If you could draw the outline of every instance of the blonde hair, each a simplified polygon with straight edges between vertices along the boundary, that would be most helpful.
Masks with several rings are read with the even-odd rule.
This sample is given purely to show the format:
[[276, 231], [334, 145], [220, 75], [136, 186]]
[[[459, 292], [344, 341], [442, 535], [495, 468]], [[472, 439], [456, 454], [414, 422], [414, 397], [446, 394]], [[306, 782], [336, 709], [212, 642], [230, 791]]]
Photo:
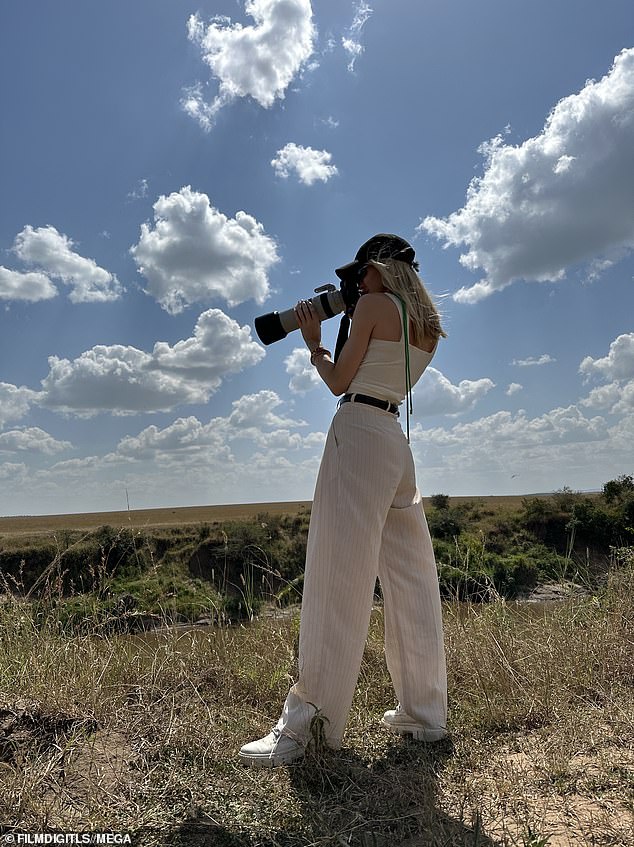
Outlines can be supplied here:
[[422, 281], [414, 269], [404, 262], [392, 259], [387, 259], [382, 262], [371, 260], [367, 263], [377, 269], [381, 276], [384, 287], [389, 291], [404, 301], [412, 327], [412, 335], [411, 342], [416, 346], [420, 346], [426, 338], [432, 338], [435, 342], [440, 337], [448, 337], [442, 328], [439, 314], [431, 298]]

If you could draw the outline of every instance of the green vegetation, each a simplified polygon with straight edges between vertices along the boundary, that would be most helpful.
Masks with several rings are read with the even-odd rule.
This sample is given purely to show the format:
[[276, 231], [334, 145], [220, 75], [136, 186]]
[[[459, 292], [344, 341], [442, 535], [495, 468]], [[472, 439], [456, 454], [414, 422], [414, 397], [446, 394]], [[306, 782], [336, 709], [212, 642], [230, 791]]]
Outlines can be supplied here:
[[[166, 527], [144, 528], [104, 526], [90, 533], [63, 529], [56, 534], [0, 535], [0, 574], [5, 592], [28, 599], [43, 620], [54, 605], [60, 626], [69, 630], [110, 632], [150, 628], [159, 622], [177, 623], [204, 620], [219, 623], [253, 618], [266, 603], [280, 607], [300, 603], [310, 510], [301, 508], [297, 514], [258, 514], [249, 519]], [[485, 499], [453, 500], [444, 494], [434, 494], [427, 505], [427, 517], [433, 539], [443, 597], [474, 600], [523, 598], [543, 583], [581, 583], [592, 590], [604, 581], [612, 549], [634, 543], [634, 478], [624, 475], [605, 484], [602, 494], [584, 495], [565, 488], [549, 496], [526, 497], [516, 507], [505, 507], [503, 499], [492, 506]]]

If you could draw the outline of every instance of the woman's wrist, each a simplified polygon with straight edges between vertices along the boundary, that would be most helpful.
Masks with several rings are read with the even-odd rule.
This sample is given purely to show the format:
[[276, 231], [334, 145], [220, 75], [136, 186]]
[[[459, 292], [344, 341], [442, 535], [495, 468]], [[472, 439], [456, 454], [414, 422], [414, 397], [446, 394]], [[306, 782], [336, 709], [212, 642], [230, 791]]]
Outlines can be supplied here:
[[326, 356], [331, 356], [331, 352], [319, 345], [311, 351], [310, 360], [312, 365], [316, 365], [320, 360]]

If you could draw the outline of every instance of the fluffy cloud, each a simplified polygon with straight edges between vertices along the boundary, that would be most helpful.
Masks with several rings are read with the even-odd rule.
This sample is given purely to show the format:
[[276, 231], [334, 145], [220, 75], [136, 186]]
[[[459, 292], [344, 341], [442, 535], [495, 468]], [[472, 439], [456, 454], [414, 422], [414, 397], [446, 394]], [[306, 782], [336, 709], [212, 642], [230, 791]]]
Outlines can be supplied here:
[[605, 410], [613, 414], [629, 413], [634, 411], [634, 380], [625, 383], [615, 382], [602, 386], [593, 389], [588, 396], [580, 401], [580, 405], [590, 408]]
[[196, 323], [193, 336], [187, 339], [177, 342], [173, 347], [165, 342], [156, 342], [152, 354], [153, 366], [163, 372], [183, 376], [190, 381], [194, 379], [216, 388], [224, 374], [237, 372], [260, 361], [264, 355], [262, 347], [251, 339], [251, 329], [247, 326], [241, 327], [232, 319], [218, 309], [211, 309], [201, 314]]
[[39, 272], [20, 272], [0, 266], [0, 300], [21, 301], [33, 302], [51, 299], [59, 293], [46, 274]]
[[24, 417], [27, 413], [31, 405], [37, 401], [39, 394], [25, 387], [18, 387], [9, 383], [0, 382], [0, 429], [4, 427], [8, 422], [18, 420]]
[[286, 89], [313, 52], [314, 31], [310, 0], [246, 0], [245, 13], [254, 19], [254, 25], [248, 26], [231, 22], [230, 18], [217, 16], [206, 26], [197, 14], [190, 17], [188, 23], [188, 38], [200, 47], [204, 62], [209, 66], [212, 76], [219, 80], [218, 95], [210, 102], [205, 101], [202, 84], [196, 85], [186, 91], [182, 104], [185, 111], [197, 120], [206, 131], [211, 130], [219, 109], [239, 97], [250, 97], [267, 109], [278, 99], [284, 99]]
[[588, 379], [593, 377], [613, 381], [607, 384], [594, 388], [587, 397], [581, 401], [582, 406], [608, 410], [614, 414], [631, 412], [634, 408], [634, 333], [619, 335], [611, 344], [607, 357], [594, 359], [590, 356], [583, 358], [578, 371]]
[[283, 403], [276, 393], [270, 390], [264, 390], [255, 394], [245, 395], [234, 401], [232, 411], [228, 416], [214, 418], [206, 425], [193, 416], [178, 419], [168, 426], [162, 429], [152, 425], [143, 430], [138, 436], [127, 436], [121, 440], [113, 456], [168, 463], [174, 460], [185, 461], [206, 456], [205, 461], [212, 461], [217, 464], [235, 462], [229, 444], [234, 441], [249, 442], [258, 447], [279, 452], [290, 449], [319, 447], [323, 442], [323, 433], [313, 433], [304, 437], [289, 430], [306, 426], [305, 422], [280, 416], [275, 410]]
[[157, 342], [151, 354], [129, 346], [119, 345], [94, 347], [73, 360], [49, 357], [49, 375], [41, 382], [44, 390], [39, 400], [42, 405], [68, 412], [91, 415], [101, 411], [109, 411], [115, 414], [132, 414], [140, 412], [167, 411], [181, 404], [204, 403], [221, 384], [223, 376], [257, 363], [264, 355], [263, 348], [251, 340], [249, 328], [240, 326], [219, 310], [211, 309], [199, 317], [192, 337], [171, 346], [164, 342]]
[[201, 450], [210, 451], [216, 460], [229, 462], [232, 458], [229, 449], [224, 442], [224, 434], [211, 424], [205, 426], [194, 416], [178, 419], [164, 429], [160, 429], [153, 425], [146, 428], [137, 436], [127, 436], [121, 440], [117, 448], [117, 454], [123, 456], [140, 460], [155, 459], [161, 455], [168, 454], [173, 457], [191, 454], [200, 454]]
[[275, 241], [264, 233], [263, 227], [255, 218], [240, 210], [232, 220], [211, 206], [207, 194], [193, 191], [188, 185], [179, 191], [159, 198], [154, 205], [154, 229], [147, 223], [142, 224], [139, 242], [130, 250], [141, 274], [148, 280], [147, 292], [155, 298], [165, 310], [173, 314], [180, 312], [189, 304], [222, 297], [231, 307], [253, 297], [260, 305], [269, 293], [267, 272], [279, 260]]
[[614, 426], [609, 426], [604, 418], [585, 415], [575, 404], [564, 408], [557, 408], [532, 418], [522, 409], [515, 414], [503, 411], [466, 423], [460, 423], [450, 428], [423, 429], [419, 424], [412, 430], [411, 439], [417, 466], [422, 470], [421, 479], [425, 491], [448, 491], [454, 494], [484, 494], [494, 490], [509, 494], [523, 492], [544, 492], [566, 484], [578, 489], [589, 489], [626, 471], [631, 464], [631, 447], [634, 430], [634, 413], [624, 417]]
[[518, 360], [516, 359], [512, 360], [511, 364], [515, 366], [523, 367], [540, 366], [556, 362], [556, 359], [550, 356], [550, 354], [543, 354], [538, 357], [530, 357]]
[[538, 445], [586, 442], [606, 437], [607, 425], [602, 417], [587, 418], [575, 405], [564, 408], [557, 408], [535, 418], [528, 418], [524, 409], [514, 415], [507, 411], [501, 411], [489, 416], [467, 423], [460, 423], [450, 429], [438, 428], [427, 430], [417, 427], [414, 432], [414, 439], [431, 445], [447, 447], [478, 445], [479, 449], [493, 451], [505, 443], [512, 443], [514, 450]]
[[291, 172], [294, 172], [302, 183], [309, 186], [319, 180], [325, 182], [338, 173], [336, 166], [330, 164], [332, 156], [329, 152], [301, 146], [291, 142], [277, 152], [276, 156], [271, 162], [277, 176], [287, 179]]
[[58, 441], [49, 434], [38, 427], [29, 427], [0, 433], [0, 452], [17, 452], [21, 451], [30, 453], [37, 452], [49, 455], [69, 449], [73, 446], [67, 441]]
[[314, 367], [310, 364], [310, 354], [306, 348], [294, 348], [290, 354], [285, 358], [284, 362], [287, 372], [290, 376], [289, 387], [292, 392], [302, 395], [314, 388], [319, 386], [322, 382]]
[[72, 289], [68, 298], [75, 303], [114, 301], [122, 295], [122, 287], [115, 276], [97, 265], [95, 261], [81, 256], [73, 250], [74, 243], [69, 237], [59, 232], [52, 226], [36, 228], [27, 225], [16, 237], [13, 250], [18, 257], [28, 265], [39, 269], [43, 274], [57, 278]]
[[523, 387], [521, 384], [512, 382], [514, 383], [510, 383], [505, 392], [507, 396], [511, 396], [517, 393], [523, 389]]
[[611, 343], [608, 356], [598, 359], [593, 359], [589, 356], [584, 358], [579, 367], [579, 372], [587, 377], [594, 376], [615, 380], [634, 378], [634, 333], [620, 335]]
[[248, 429], [266, 427], [305, 426], [304, 422], [281, 417], [273, 411], [283, 403], [275, 392], [270, 390], [263, 390], [255, 394], [245, 395], [232, 403], [233, 409], [225, 424], [226, 428], [236, 433], [244, 431]]
[[449, 379], [436, 369], [429, 366], [414, 390], [413, 398], [415, 414], [419, 416], [427, 416], [439, 414], [456, 414], [470, 409], [496, 385], [488, 378], [476, 380], [463, 380], [457, 385], [452, 384]]
[[0, 465], [0, 480], [6, 481], [10, 481], [12, 484], [21, 483], [28, 478], [28, 471], [27, 466], [23, 463], [5, 463]]
[[634, 193], [631, 176], [634, 171], [634, 47], [619, 53], [609, 73], [599, 81], [589, 80], [580, 92], [560, 100], [549, 116], [541, 133], [518, 146], [506, 145], [500, 136], [480, 148], [486, 157], [484, 174], [469, 185], [466, 206], [444, 219], [427, 216], [419, 228], [454, 246], [467, 245], [459, 260], [468, 270], [485, 269], [484, 279], [455, 293], [454, 300], [474, 303], [520, 279], [538, 281], [559, 281], [569, 266], [594, 259], [593, 274], [601, 262], [634, 247]]
[[287, 414], [285, 404], [274, 391], [264, 390], [235, 400], [229, 413], [203, 423], [194, 416], [178, 418], [163, 428], [153, 425], [122, 438], [113, 452], [58, 461], [48, 467], [29, 468], [25, 463], [2, 463], [0, 455], [0, 509], [7, 514], [59, 511], [59, 502], [69, 511], [83, 511], [125, 508], [127, 492], [132, 509], [182, 504], [230, 502], [271, 501], [271, 490], [283, 491], [285, 500], [303, 500], [311, 496], [325, 435], [321, 432], [300, 432], [307, 424]]
[[353, 72], [356, 59], [360, 56], [364, 49], [360, 41], [361, 32], [365, 24], [373, 12], [370, 6], [363, 0], [357, 0], [355, 7], [355, 12], [353, 21], [347, 33], [341, 40], [343, 48], [349, 55], [348, 71]]

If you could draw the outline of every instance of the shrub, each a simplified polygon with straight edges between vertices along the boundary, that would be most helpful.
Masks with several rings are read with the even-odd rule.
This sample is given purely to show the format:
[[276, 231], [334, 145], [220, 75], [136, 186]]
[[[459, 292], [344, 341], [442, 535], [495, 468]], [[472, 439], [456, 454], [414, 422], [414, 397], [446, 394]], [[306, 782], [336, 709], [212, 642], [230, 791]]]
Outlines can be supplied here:
[[427, 517], [429, 527], [432, 537], [446, 539], [450, 539], [458, 537], [464, 529], [466, 522], [463, 514], [454, 509], [448, 508], [440, 511], [434, 510]]
[[624, 474], [604, 484], [602, 493], [607, 503], [611, 504], [616, 501], [619, 502], [634, 496], [634, 476]]
[[449, 508], [449, 496], [445, 494], [435, 494], [430, 497], [430, 502], [432, 507], [440, 511], [445, 510]]

